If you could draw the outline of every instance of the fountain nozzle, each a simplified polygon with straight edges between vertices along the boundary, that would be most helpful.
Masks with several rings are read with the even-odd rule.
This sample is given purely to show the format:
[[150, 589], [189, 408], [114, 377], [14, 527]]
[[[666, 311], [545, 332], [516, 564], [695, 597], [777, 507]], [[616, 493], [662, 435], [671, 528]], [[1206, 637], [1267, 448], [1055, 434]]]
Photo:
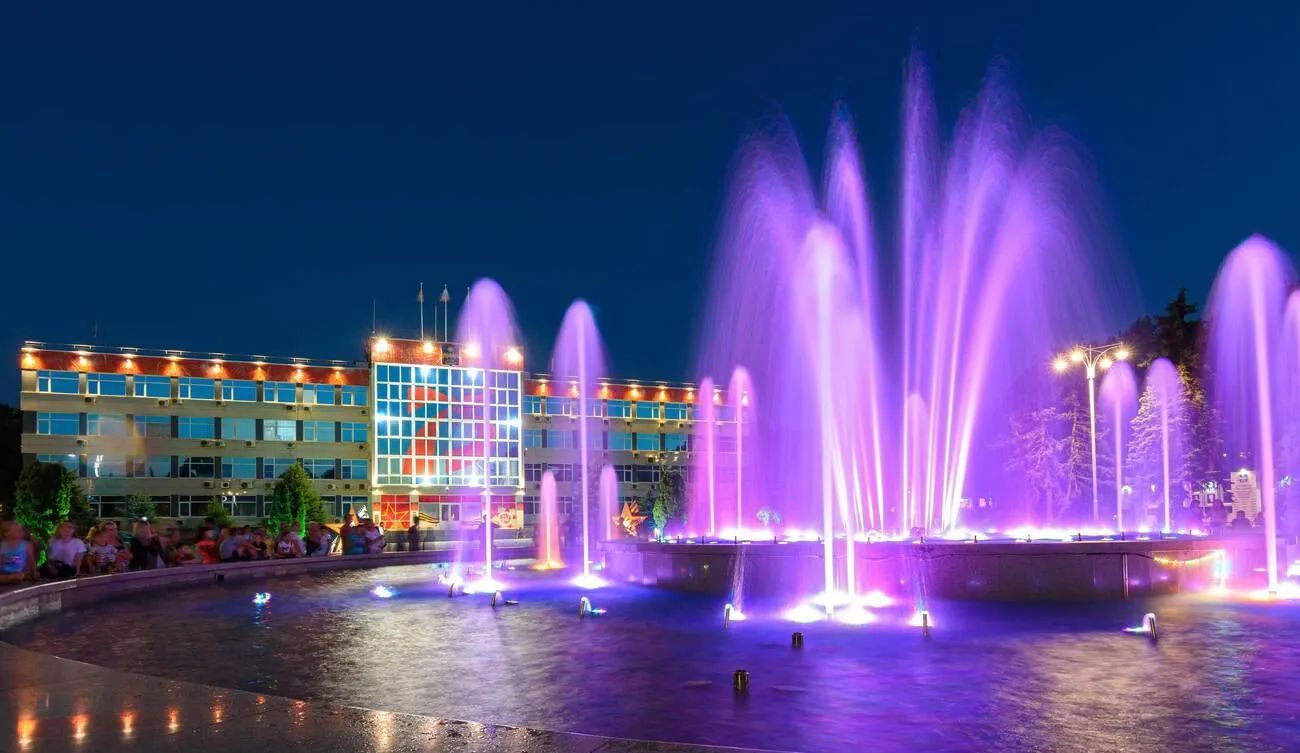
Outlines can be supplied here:
[[804, 634], [801, 632], [793, 632], [791, 640], [791, 646], [795, 649], [801, 649], [804, 645]]
[[749, 687], [749, 671], [741, 669], [734, 672], [733, 677], [733, 688], [736, 694], [747, 694]]

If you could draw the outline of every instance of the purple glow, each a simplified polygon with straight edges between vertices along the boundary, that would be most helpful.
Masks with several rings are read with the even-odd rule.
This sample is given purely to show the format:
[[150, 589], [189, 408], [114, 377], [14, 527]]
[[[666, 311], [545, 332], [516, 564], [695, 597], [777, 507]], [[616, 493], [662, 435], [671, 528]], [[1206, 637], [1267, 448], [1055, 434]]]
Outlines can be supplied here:
[[[1213, 388], [1214, 400], [1229, 420], [1230, 440], [1251, 458], [1256, 471], [1265, 532], [1268, 590], [1275, 593], [1278, 589], [1275, 446], [1283, 433], [1276, 430], [1295, 423], [1294, 398], [1278, 388], [1294, 377], [1295, 364], [1286, 360], [1293, 344], [1283, 341], [1284, 317], [1294, 320], [1294, 302], [1287, 301], [1287, 284], [1295, 279], [1295, 271], [1281, 250], [1262, 237], [1254, 235], [1231, 252], [1219, 270], [1210, 298], [1211, 350], [1215, 370]], [[1278, 410], [1284, 410], [1285, 420], [1279, 421]]]
[[1103, 414], [1109, 418], [1114, 445], [1116, 510], [1115, 527], [1119, 532], [1124, 530], [1125, 483], [1124, 464], [1125, 437], [1131, 420], [1137, 411], [1137, 386], [1132, 366], [1125, 361], [1119, 361], [1110, 368], [1102, 380], [1100, 391]]
[[540, 510], [538, 529], [539, 545], [539, 567], [543, 569], [553, 569], [564, 567], [560, 550], [556, 483], [553, 472], [547, 470], [543, 475], [540, 486], [539, 504]]
[[1160, 430], [1158, 440], [1160, 444], [1159, 461], [1159, 497], [1163, 504], [1163, 516], [1159, 529], [1165, 533], [1172, 531], [1171, 508], [1171, 496], [1176, 485], [1181, 493], [1183, 479], [1171, 478], [1171, 454], [1181, 456], [1184, 450], [1185, 427], [1184, 396], [1183, 384], [1177, 368], [1168, 359], [1160, 358], [1153, 362], [1147, 371], [1140, 413], [1149, 410], [1157, 417]]
[[[595, 462], [590, 453], [589, 428], [592, 402], [599, 394], [599, 380], [606, 376], [602, 341], [589, 305], [585, 301], [577, 300], [570, 305], [563, 319], [553, 354], [552, 370], [556, 379], [555, 386], [557, 396], [563, 395], [575, 398], [578, 429], [577, 467], [581, 469], [581, 477], [574, 480], [580, 487], [582, 523], [582, 571], [584, 576], [591, 576], [592, 508], [590, 474]], [[601, 528], [596, 530], [608, 530], [608, 523]]]

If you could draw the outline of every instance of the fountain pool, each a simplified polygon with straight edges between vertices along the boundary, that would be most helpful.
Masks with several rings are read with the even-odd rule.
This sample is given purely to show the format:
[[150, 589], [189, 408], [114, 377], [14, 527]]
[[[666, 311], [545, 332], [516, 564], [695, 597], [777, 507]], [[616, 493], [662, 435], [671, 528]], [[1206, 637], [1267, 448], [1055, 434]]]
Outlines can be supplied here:
[[[1042, 608], [1011, 605], [931, 603], [932, 635], [924, 639], [905, 608], [881, 608], [872, 626], [852, 628], [824, 623], [799, 626], [765, 617], [761, 606], [747, 605], [748, 619], [725, 627], [718, 599], [613, 585], [589, 597], [606, 615], [582, 620], [576, 612], [582, 593], [557, 574], [505, 573], [505, 596], [520, 602], [509, 609], [491, 609], [489, 593], [450, 600], [428, 567], [404, 566], [173, 590], [163, 598], [128, 598], [31, 622], [0, 634], [0, 639], [34, 650], [140, 673], [330, 703], [634, 738], [801, 751], [1032, 750], [1073, 751], [1283, 751], [1300, 733], [1300, 681], [1291, 669], [1300, 659], [1300, 606], [1200, 603], [1189, 597]], [[1123, 632], [1151, 611], [1160, 617], [1160, 642], [1140, 641]], [[749, 693], [736, 696], [731, 677], [738, 668], [750, 671]], [[251, 602], [256, 590], [274, 594], [264, 607]], [[792, 629], [805, 635], [802, 649], [791, 648]], [[391, 590], [390, 599], [373, 595], [378, 585]]]

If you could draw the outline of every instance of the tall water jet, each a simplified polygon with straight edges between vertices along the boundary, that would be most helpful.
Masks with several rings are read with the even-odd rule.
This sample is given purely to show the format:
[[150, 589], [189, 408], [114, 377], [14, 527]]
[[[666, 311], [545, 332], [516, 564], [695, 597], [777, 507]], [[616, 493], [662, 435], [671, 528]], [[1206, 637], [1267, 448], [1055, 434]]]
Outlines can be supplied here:
[[1160, 530], [1167, 532], [1172, 531], [1171, 500], [1173, 481], [1171, 470], [1172, 455], [1177, 447], [1177, 454], [1181, 456], [1183, 445], [1184, 406], [1183, 387], [1178, 370], [1168, 359], [1160, 358], [1153, 362], [1148, 369], [1145, 379], [1145, 392], [1153, 407], [1159, 428], [1160, 485], [1163, 515]]
[[692, 480], [690, 494], [692, 508], [688, 519], [702, 522], [706, 527], [704, 532], [705, 536], [715, 536], [719, 530], [717, 526], [716, 442], [717, 438], [716, 407], [714, 400], [714, 385], [712, 379], [706, 377], [701, 382], [694, 410], [694, 422], [692, 438], [693, 460]]
[[1211, 292], [1209, 314], [1212, 362], [1215, 368], [1212, 389], [1216, 403], [1226, 416], [1233, 448], [1248, 452], [1256, 468], [1265, 539], [1267, 583], [1269, 592], [1276, 592], [1278, 586], [1275, 449], [1279, 437], [1275, 430], [1279, 417], [1276, 411], [1285, 406], [1286, 398], [1279, 402], [1275, 396], [1287, 364], [1275, 354], [1286, 348], [1283, 339], [1283, 318], [1286, 314], [1288, 289], [1296, 281], [1295, 269], [1281, 250], [1262, 236], [1252, 236], [1231, 252], [1221, 266]]
[[1124, 441], [1127, 427], [1137, 410], [1137, 384], [1132, 366], [1123, 360], [1114, 364], [1108, 371], [1102, 381], [1100, 392], [1104, 415], [1109, 417], [1114, 448], [1116, 531], [1124, 532], [1124, 502], [1125, 498], [1124, 469]]
[[571, 393], [578, 403], [576, 422], [578, 426], [578, 466], [581, 470], [582, 550], [582, 577], [590, 582], [591, 576], [591, 537], [593, 529], [592, 513], [594, 500], [590, 499], [593, 461], [590, 451], [591, 400], [599, 399], [599, 381], [606, 373], [602, 341], [590, 307], [585, 301], [576, 300], [569, 306], [563, 319], [553, 354], [553, 372], [558, 382], [571, 384]]
[[1088, 216], [1077, 179], [1086, 173], [1067, 140], [1052, 133], [1030, 135], [996, 69], [977, 103], [960, 117], [948, 159], [942, 162], [925, 69], [916, 57], [909, 68], [904, 110], [904, 168], [899, 253], [887, 258], [878, 248], [851, 123], [844, 107], [837, 108], [827, 141], [826, 180], [820, 196], [807, 173], [801, 149], [784, 122], [749, 141], [739, 159], [713, 280], [701, 351], [701, 372], [719, 374], [743, 363], [762, 397], [762, 422], [745, 428], [744, 444], [781, 463], [744, 463], [743, 489], [760, 489], [787, 527], [821, 531], [827, 592], [837, 589], [835, 540], [845, 539], [844, 587], [856, 588], [851, 542], [868, 527], [889, 532], [953, 527], [972, 478], [996, 463], [976, 461], [975, 453], [996, 445], [1002, 417], [1020, 397], [1005, 387], [1002, 377], [1041, 367], [1036, 359], [1074, 332], [1106, 330], [1088, 272], [1098, 247], [1073, 218]]
[[603, 522], [604, 538], [611, 540], [620, 536], [618, 520], [620, 513], [617, 476], [612, 465], [605, 464], [600, 470], [599, 481], [600, 512]]
[[484, 535], [485, 576], [490, 581], [493, 563], [492, 479], [494, 475], [505, 476], [509, 474], [493, 473], [497, 463], [509, 461], [494, 459], [492, 453], [497, 426], [490, 405], [490, 394], [498, 365], [508, 352], [517, 352], [519, 337], [513, 307], [506, 293], [494, 280], [484, 278], [476, 282], [471, 289], [457, 323], [457, 338], [460, 345], [461, 364], [469, 369], [471, 379], [470, 392], [483, 406], [481, 434], [472, 439], [481, 449], [477, 454], [481, 459], [475, 468], [475, 474], [482, 480], [482, 515]]
[[539, 566], [545, 569], [552, 569], [562, 567], [563, 563], [560, 550], [556, 482], [553, 472], [548, 470], [543, 474], [540, 486], [539, 509]]
[[[746, 429], [753, 430], [752, 426], [747, 426], [753, 415], [753, 389], [748, 373], [743, 366], [737, 366], [734, 370], [728, 387], [727, 396], [731, 409], [735, 442], [734, 446], [735, 460], [735, 530], [746, 531], [745, 500], [745, 467], [747, 455], [745, 440]], [[754, 448], [750, 446], [748, 456], [753, 457]]]

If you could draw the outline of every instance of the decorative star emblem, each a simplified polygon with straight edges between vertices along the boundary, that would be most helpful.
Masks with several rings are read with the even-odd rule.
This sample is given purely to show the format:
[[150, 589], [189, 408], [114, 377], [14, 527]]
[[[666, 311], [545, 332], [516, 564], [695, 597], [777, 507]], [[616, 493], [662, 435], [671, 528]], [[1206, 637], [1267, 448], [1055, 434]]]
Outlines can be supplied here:
[[639, 514], [639, 506], [634, 502], [623, 503], [621, 514], [618, 517], [614, 518], [614, 522], [619, 525], [628, 536], [635, 537], [640, 524], [647, 519], [647, 516]]

